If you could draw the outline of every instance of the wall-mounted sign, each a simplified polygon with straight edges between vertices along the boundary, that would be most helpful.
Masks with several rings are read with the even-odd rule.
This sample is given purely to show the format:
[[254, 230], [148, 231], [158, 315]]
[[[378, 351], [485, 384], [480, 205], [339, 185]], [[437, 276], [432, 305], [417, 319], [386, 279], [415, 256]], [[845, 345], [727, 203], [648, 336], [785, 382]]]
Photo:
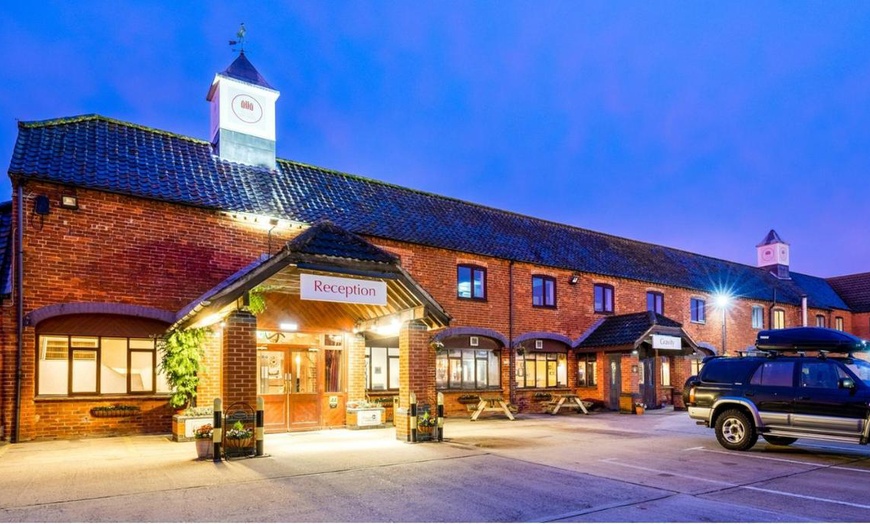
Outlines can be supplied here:
[[307, 274], [302, 273], [300, 277], [300, 299], [305, 300], [312, 300], [334, 302], [387, 306], [387, 289], [386, 282], [380, 281], [364, 280]]
[[652, 335], [652, 346], [654, 349], [675, 350], [680, 350], [682, 346], [680, 337], [660, 335]]

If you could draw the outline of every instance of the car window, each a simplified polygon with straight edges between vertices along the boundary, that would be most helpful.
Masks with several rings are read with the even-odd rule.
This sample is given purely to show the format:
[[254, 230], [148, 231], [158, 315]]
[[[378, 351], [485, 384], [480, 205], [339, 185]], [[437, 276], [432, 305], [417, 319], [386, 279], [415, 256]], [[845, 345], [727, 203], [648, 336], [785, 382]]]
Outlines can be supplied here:
[[750, 382], [753, 385], [791, 387], [793, 384], [794, 361], [771, 361], [762, 363], [753, 375]]
[[853, 359], [844, 363], [848, 369], [854, 373], [858, 378], [866, 384], [870, 386], [870, 363], [860, 359]]
[[707, 362], [701, 370], [701, 380], [705, 382], [720, 383], [730, 384], [745, 381], [752, 368], [756, 365], [756, 361], [734, 358], [716, 358]]
[[826, 361], [809, 361], [801, 363], [800, 380], [800, 386], [808, 388], [835, 389], [838, 387], [838, 379], [841, 378], [840, 374], [840, 370], [834, 362]]

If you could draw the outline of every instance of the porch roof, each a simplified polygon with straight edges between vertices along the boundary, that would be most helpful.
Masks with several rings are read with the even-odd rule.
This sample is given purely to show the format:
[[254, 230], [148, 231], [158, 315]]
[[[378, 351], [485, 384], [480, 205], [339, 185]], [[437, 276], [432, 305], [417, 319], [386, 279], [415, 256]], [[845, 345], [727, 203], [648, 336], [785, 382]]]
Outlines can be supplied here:
[[401, 321], [418, 320], [433, 328], [448, 326], [451, 318], [437, 302], [400, 266], [398, 257], [382, 249], [328, 221], [320, 221], [286, 244], [277, 254], [270, 257], [265, 255], [238, 271], [179, 311], [172, 328], [210, 325], [216, 317], [222, 317], [232, 310], [244, 307], [248, 292], [260, 285], [270, 293], [300, 296], [300, 273], [351, 275], [363, 279], [385, 281], [387, 286], [387, 302], [385, 306], [345, 303], [321, 303], [318, 314], [337, 314], [352, 319], [356, 328], [363, 330], [371, 329], [381, 321], [391, 318]]
[[698, 350], [698, 345], [683, 331], [681, 323], [651, 311], [610, 316], [594, 324], [581, 338], [574, 346], [580, 352], [602, 350], [608, 351], [629, 350], [636, 349], [645, 342], [651, 344], [652, 335], [662, 335], [678, 337], [682, 338], [682, 349], [679, 354], [690, 354]]

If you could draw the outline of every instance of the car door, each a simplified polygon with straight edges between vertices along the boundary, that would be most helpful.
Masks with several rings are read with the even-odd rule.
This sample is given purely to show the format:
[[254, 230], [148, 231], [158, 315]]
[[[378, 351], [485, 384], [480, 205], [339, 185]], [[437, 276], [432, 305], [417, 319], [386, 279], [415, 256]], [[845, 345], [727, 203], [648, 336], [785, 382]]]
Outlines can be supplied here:
[[755, 404], [762, 422], [762, 426], [768, 429], [786, 429], [790, 427], [795, 394], [795, 361], [790, 359], [773, 359], [761, 363], [753, 374], [745, 391], [745, 397]]
[[800, 363], [799, 380], [794, 406], [793, 425], [802, 431], [854, 437], [860, 435], [867, 412], [866, 398], [853, 389], [839, 387], [839, 379], [852, 378], [836, 361], [824, 359], [808, 359]]

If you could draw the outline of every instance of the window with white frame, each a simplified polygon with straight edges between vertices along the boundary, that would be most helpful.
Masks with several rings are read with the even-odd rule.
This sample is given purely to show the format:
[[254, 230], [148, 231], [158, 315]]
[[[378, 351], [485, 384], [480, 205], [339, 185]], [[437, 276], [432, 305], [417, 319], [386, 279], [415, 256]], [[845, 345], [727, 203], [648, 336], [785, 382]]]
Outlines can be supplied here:
[[784, 310], [778, 309], [773, 310], [773, 329], [781, 329], [785, 328], [785, 314]]
[[584, 387], [591, 387], [597, 385], [597, 358], [596, 354], [586, 354], [578, 354], [577, 381], [577, 386]]
[[170, 389], [164, 375], [158, 370], [159, 350], [154, 339], [138, 338], [69, 336], [58, 335], [39, 336], [37, 372], [37, 394], [65, 396], [84, 395], [115, 395], [161, 393], [169, 393]]
[[661, 386], [671, 386], [671, 374], [670, 357], [661, 357]]
[[525, 388], [567, 387], [567, 352], [552, 353], [548, 352], [534, 352], [528, 351], [523, 355], [517, 355], [516, 374], [517, 387]]
[[819, 314], [815, 316], [816, 320], [816, 327], [822, 327], [822, 328], [826, 327], [826, 320], [824, 315]]
[[366, 388], [369, 390], [399, 390], [399, 347], [366, 347], [366, 353], [365, 365], [366, 375]]
[[840, 331], [844, 331], [844, 321], [843, 317], [835, 317], [835, 324], [834, 328]]
[[436, 355], [436, 389], [495, 389], [500, 387], [500, 375], [499, 356], [497, 351], [474, 349], [440, 349]]
[[752, 306], [752, 329], [764, 329], [764, 307], [755, 305], [757, 306]]

